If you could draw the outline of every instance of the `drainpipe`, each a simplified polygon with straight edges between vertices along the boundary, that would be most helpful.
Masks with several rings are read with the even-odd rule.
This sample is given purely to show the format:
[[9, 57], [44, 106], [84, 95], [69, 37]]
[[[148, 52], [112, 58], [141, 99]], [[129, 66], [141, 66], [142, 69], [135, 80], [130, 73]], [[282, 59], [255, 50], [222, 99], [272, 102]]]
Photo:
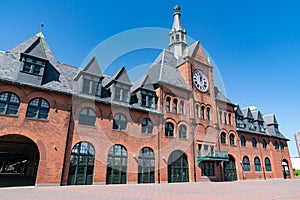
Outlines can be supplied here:
[[68, 129], [66, 141], [65, 150], [63, 161], [64, 162], [63, 164], [61, 176], [61, 184], [60, 184], [62, 187], [64, 177], [64, 173], [66, 166], [66, 161], [68, 146], [69, 142], [70, 132], [72, 120], [72, 103], [71, 105], [70, 114], [69, 116]]
[[[265, 181], [266, 179], [266, 174], [264, 165], [262, 165], [263, 174], [264, 178]], [[262, 161], [264, 161], [263, 158], [262, 154], [262, 150], [261, 145], [260, 146], [260, 154]], [[262, 144], [261, 141], [262, 141], [261, 136], [259, 136], [259, 140], [260, 144], [261, 144]], [[263, 163], [264, 163], [264, 162], [260, 162]]]

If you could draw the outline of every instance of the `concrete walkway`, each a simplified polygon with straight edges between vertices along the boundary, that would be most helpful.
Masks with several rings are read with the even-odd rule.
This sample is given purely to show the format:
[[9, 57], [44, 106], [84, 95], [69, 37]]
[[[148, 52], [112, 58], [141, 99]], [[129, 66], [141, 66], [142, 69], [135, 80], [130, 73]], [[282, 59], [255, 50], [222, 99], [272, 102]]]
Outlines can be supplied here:
[[0, 189], [0, 200], [41, 200], [45, 199], [50, 200], [60, 200], [64, 199], [73, 200], [92, 200], [96, 199], [107, 200], [167, 200], [183, 200], [204, 199], [215, 200], [220, 199], [224, 200], [228, 199], [233, 200], [237, 199], [250, 200], [287, 200], [289, 199], [300, 200], [300, 180], [274, 180], [270, 181], [244, 181], [238, 182], [218, 183], [204, 182], [200, 183], [180, 184], [140, 185], [127, 185], [93, 186], [78, 186], [56, 187], [40, 187], [36, 188], [32, 187], [22, 188], [4, 188]]

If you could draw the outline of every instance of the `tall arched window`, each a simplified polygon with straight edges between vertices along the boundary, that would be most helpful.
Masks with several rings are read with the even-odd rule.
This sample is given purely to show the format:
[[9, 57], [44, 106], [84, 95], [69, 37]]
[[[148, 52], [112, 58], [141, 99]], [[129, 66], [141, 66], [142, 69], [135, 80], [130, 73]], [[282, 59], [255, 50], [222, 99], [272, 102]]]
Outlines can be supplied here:
[[197, 118], [199, 118], [200, 117], [199, 112], [199, 105], [196, 105], [195, 111], [196, 117]]
[[252, 146], [253, 148], [257, 148], [257, 141], [253, 136], [252, 141]]
[[26, 117], [30, 118], [47, 119], [48, 117], [49, 112], [50, 108], [49, 104], [45, 99], [39, 98], [38, 98], [31, 100], [29, 103], [28, 108], [26, 113]]
[[117, 144], [110, 148], [108, 155], [107, 169], [106, 184], [126, 184], [127, 182], [127, 165], [128, 155], [127, 151], [124, 146]]
[[244, 136], [241, 136], [240, 138], [241, 142], [241, 146], [246, 147], [246, 140]]
[[230, 112], [228, 115], [228, 119], [229, 125], [232, 125], [232, 116]]
[[227, 114], [228, 113], [224, 112], [224, 124], [227, 124]]
[[222, 117], [222, 111], [220, 111], [219, 114], [220, 124], [224, 123], [223, 122]]
[[250, 161], [248, 157], [246, 155], [243, 159], [243, 167], [244, 171], [251, 171], [250, 165]]
[[184, 100], [180, 101], [180, 114], [183, 115], [185, 114], [185, 110], [184, 101], [182, 101]]
[[201, 119], [203, 119], [204, 121], [205, 117], [205, 107], [203, 106], [201, 106]]
[[279, 145], [277, 141], [275, 141], [274, 146], [275, 146], [275, 150], [279, 150]]
[[180, 125], [179, 128], [179, 138], [186, 139], [187, 137], [187, 131], [186, 126], [182, 125]]
[[19, 104], [20, 106], [20, 101], [18, 97], [13, 93], [7, 92], [0, 94], [0, 113], [3, 114], [12, 115], [16, 115], [18, 114]]
[[211, 108], [207, 107], [207, 120], [209, 120], [210, 122], [211, 118], [210, 115], [211, 117], [210, 113], [210, 109]]
[[168, 137], [174, 137], [174, 127], [172, 123], [168, 122], [165, 124], [165, 136]]
[[226, 133], [222, 132], [221, 135], [221, 142], [222, 144], [226, 144]]
[[155, 157], [154, 152], [151, 148], [145, 147], [140, 151], [138, 159], [138, 183], [155, 183]]
[[265, 139], [262, 140], [262, 145], [264, 149], [267, 149], [267, 143]]
[[265, 167], [267, 172], [271, 172], [272, 170], [272, 168], [271, 163], [269, 158], [265, 158]]
[[257, 156], [254, 160], [255, 167], [255, 171], [259, 172], [262, 171], [261, 162], [259, 158]]
[[126, 130], [127, 124], [127, 120], [126, 118], [123, 114], [119, 113], [114, 116], [113, 125], [113, 129], [120, 130]]
[[230, 145], [233, 146], [235, 145], [235, 138], [234, 134], [230, 134]]
[[72, 150], [70, 160], [69, 174], [68, 181], [68, 185], [89, 185], [93, 184], [94, 165], [95, 155], [95, 151], [93, 145], [87, 142], [80, 142], [75, 145]]
[[170, 109], [171, 99], [172, 98], [168, 97], [166, 99], [166, 112], [170, 112]]
[[177, 99], [173, 99], [173, 112], [176, 113], [178, 112], [178, 100]]
[[283, 151], [284, 151], [284, 145], [281, 141], [280, 143], [280, 150]]
[[79, 124], [83, 125], [94, 126], [95, 126], [96, 116], [96, 115], [95, 111], [91, 108], [85, 107], [87, 108], [83, 108], [80, 113], [79, 118]]
[[153, 132], [153, 126], [152, 121], [148, 118], [144, 118], [142, 121], [142, 133], [148, 134], [152, 134]]

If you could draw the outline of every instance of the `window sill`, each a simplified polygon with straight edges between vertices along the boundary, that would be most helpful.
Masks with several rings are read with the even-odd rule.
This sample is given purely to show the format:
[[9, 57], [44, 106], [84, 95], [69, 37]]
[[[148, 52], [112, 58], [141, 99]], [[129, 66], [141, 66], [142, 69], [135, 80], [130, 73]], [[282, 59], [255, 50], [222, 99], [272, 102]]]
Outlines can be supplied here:
[[201, 178], [206, 179], [216, 179], [216, 176], [201, 176]]
[[25, 117], [26, 120], [30, 120], [44, 122], [49, 122], [49, 120], [48, 119], [44, 119], [34, 118]]
[[165, 138], [174, 139], [176, 138], [173, 136], [165, 136]]
[[6, 114], [0, 114], [0, 116], [2, 116], [14, 118], [18, 118], [18, 115], [14, 115]]
[[114, 131], [118, 132], [127, 133], [127, 130], [123, 130], [115, 129], [111, 129]]
[[91, 128], [96, 129], [98, 127], [91, 125], [78, 124], [79, 127]]

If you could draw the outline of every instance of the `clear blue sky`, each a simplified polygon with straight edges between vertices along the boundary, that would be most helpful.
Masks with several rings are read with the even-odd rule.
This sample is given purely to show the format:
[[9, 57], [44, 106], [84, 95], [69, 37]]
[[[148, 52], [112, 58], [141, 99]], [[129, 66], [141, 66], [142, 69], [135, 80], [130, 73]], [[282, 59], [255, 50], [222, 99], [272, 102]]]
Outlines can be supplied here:
[[299, 88], [300, 62], [300, 0], [287, 0], [283, 1], [275, 0], [253, 0], [249, 1], [233, 0], [198, 0], [192, 1], [160, 0], [138, 1], [134, 0], [122, 1], [59, 1], [51, 0], [42, 2], [30, 0], [24, 1], [2, 0], [0, 11], [0, 50], [6, 51], [39, 31], [41, 21], [45, 24], [43, 32], [55, 55], [59, 61], [79, 67], [87, 54], [98, 44], [109, 37], [126, 30], [142, 27], [153, 27], [172, 28], [172, 8], [178, 3], [182, 9], [182, 22], [189, 36], [200, 41], [212, 57], [221, 72], [226, 89], [227, 96], [235, 103], [239, 103], [242, 107], [254, 104], [265, 114], [275, 113], [280, 124], [280, 129], [291, 141], [289, 146], [292, 157], [297, 155], [294, 139], [294, 135], [300, 128], [299, 106], [300, 92]]

